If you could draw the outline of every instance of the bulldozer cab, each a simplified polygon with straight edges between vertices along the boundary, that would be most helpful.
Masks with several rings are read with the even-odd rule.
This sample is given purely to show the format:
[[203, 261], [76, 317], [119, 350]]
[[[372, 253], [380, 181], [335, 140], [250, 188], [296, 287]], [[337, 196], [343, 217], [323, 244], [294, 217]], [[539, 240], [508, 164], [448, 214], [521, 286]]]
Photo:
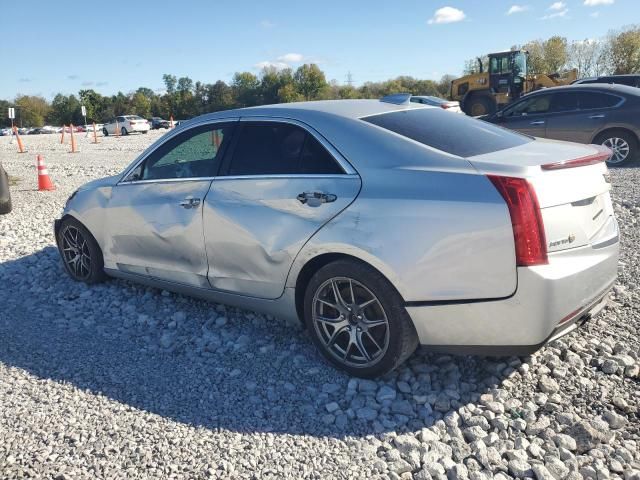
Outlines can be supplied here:
[[517, 51], [513, 51], [489, 54], [488, 58], [489, 82], [491, 90], [496, 94], [508, 94], [511, 101], [515, 100], [521, 96], [525, 87], [527, 72], [527, 60], [528, 52], [521, 50]]

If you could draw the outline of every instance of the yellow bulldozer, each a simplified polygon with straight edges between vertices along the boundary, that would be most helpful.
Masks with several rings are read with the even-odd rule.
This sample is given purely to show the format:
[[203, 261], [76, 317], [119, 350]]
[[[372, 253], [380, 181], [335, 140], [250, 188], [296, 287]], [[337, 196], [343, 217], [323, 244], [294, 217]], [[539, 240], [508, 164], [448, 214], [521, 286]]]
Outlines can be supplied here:
[[478, 58], [479, 72], [461, 77], [451, 82], [450, 99], [459, 101], [462, 109], [467, 115], [478, 116], [492, 113], [519, 98], [525, 94], [538, 89], [557, 86], [568, 85], [577, 79], [577, 70], [571, 70], [563, 73], [543, 74], [529, 74], [527, 68], [529, 54], [525, 49], [488, 54], [488, 71], [484, 71], [482, 61]]

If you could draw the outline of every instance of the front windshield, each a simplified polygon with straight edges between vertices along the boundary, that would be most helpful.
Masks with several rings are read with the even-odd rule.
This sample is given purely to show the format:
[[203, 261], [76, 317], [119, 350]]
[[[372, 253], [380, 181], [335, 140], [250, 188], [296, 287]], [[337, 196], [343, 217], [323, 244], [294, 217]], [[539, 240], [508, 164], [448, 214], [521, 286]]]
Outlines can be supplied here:
[[527, 59], [525, 53], [520, 52], [514, 55], [513, 60], [513, 71], [515, 76], [525, 77], [527, 74]]

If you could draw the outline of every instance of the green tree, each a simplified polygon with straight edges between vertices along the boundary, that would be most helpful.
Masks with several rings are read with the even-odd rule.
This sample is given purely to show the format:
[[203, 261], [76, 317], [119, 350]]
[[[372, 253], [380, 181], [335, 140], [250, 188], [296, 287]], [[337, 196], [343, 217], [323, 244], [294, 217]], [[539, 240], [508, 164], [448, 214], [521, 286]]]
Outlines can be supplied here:
[[57, 94], [54, 98], [51, 104], [51, 109], [47, 117], [47, 122], [57, 125], [68, 124], [72, 123], [78, 125], [83, 124], [83, 118], [81, 114], [81, 105], [77, 98], [73, 95], [68, 96], [60, 94]]
[[260, 82], [256, 76], [249, 72], [241, 72], [234, 75], [232, 82], [232, 87], [235, 95], [236, 101], [238, 107], [244, 107], [257, 105], [259, 103], [260, 91], [259, 93]]
[[49, 113], [50, 109], [50, 106], [46, 99], [40, 96], [18, 95], [15, 100], [16, 114], [17, 115], [21, 126], [36, 127], [44, 125], [45, 119]]
[[297, 69], [294, 75], [294, 79], [297, 91], [307, 100], [311, 100], [317, 97], [321, 91], [327, 87], [327, 82], [324, 74], [316, 64], [304, 64]]
[[566, 38], [559, 36], [554, 36], [543, 42], [542, 46], [545, 65], [548, 69], [548, 71], [542, 73], [551, 73], [560, 72], [565, 69], [568, 61], [568, 44]]
[[131, 100], [131, 106], [133, 110], [132, 112], [144, 118], [149, 118], [151, 115], [151, 100], [146, 96], [142, 93], [138, 91], [133, 96]]
[[617, 32], [610, 32], [607, 42], [607, 50], [606, 54], [611, 72], [615, 74], [621, 74], [636, 73], [640, 72], [640, 26], [632, 26]]

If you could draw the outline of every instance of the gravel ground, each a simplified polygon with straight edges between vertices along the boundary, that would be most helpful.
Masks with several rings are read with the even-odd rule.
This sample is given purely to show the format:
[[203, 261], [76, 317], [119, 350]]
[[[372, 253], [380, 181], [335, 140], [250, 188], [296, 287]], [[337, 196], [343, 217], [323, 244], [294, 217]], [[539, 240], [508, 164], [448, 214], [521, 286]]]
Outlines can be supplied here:
[[[52, 224], [70, 193], [85, 181], [119, 172], [161, 132], [103, 140], [96, 146], [80, 134], [80, 153], [70, 154], [57, 135], [24, 137], [29, 153], [19, 155], [6, 137], [0, 138], [0, 161], [19, 182], [12, 188], [15, 212], [0, 218], [0, 478], [260, 478], [469, 479], [510, 478], [566, 479], [640, 478], [639, 366], [639, 273], [640, 168], [612, 169], [614, 201], [624, 238], [619, 279], [607, 310], [583, 328], [527, 358], [489, 359], [435, 355], [420, 350], [400, 369], [377, 382], [354, 379], [329, 367], [315, 351], [306, 333], [277, 319], [114, 280], [92, 288], [71, 281], [64, 272], [53, 243]], [[35, 153], [43, 154], [57, 191], [36, 192]]]

